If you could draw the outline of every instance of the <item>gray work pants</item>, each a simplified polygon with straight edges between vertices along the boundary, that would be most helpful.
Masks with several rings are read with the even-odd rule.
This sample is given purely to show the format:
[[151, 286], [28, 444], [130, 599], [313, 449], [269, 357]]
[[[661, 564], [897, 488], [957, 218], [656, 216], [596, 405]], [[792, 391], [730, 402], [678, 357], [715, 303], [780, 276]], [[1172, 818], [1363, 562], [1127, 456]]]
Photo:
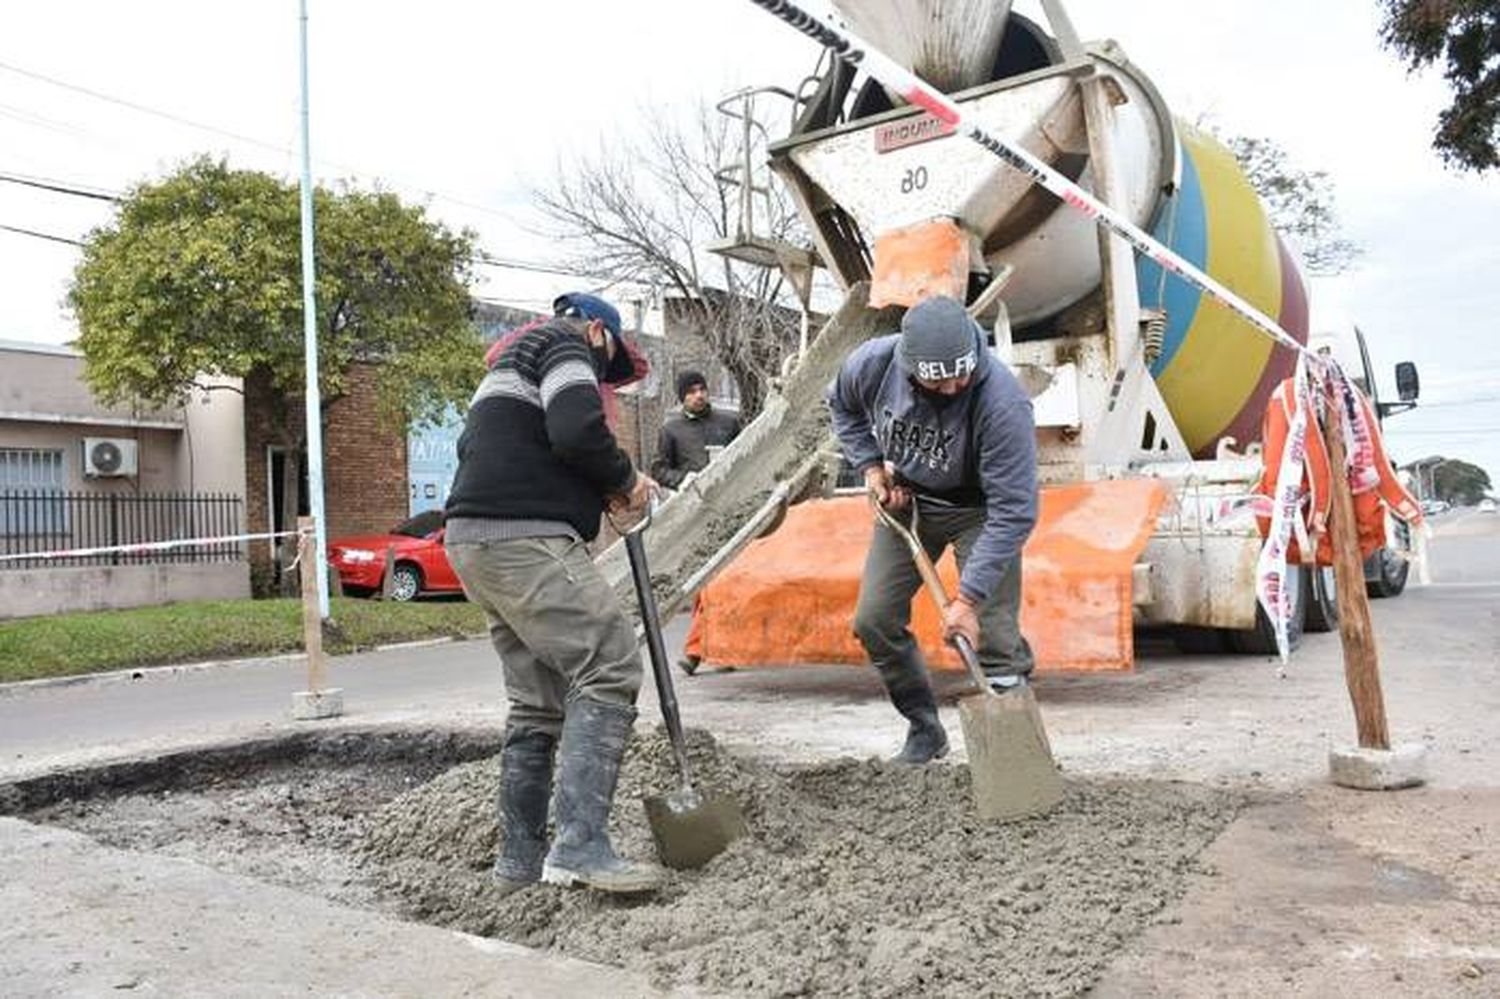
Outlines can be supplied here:
[[446, 544], [449, 559], [469, 598], [486, 613], [492, 644], [500, 657], [509, 703], [508, 728], [538, 730], [559, 737], [567, 703], [577, 696], [612, 704], [633, 707], [642, 682], [642, 664], [633, 629], [582, 542], [561, 536]]
[[[926, 683], [926, 665], [909, 627], [912, 600], [922, 582], [907, 544], [893, 531], [877, 522], [863, 573], [853, 628], [889, 690], [894, 691], [918, 680]], [[1029, 674], [1035, 664], [1031, 649], [1020, 630], [1021, 558], [1017, 556], [1006, 563], [1000, 585], [977, 610], [980, 627], [979, 660], [987, 676]], [[985, 520], [984, 509], [934, 509], [924, 505], [919, 520], [918, 539], [934, 563], [948, 545], [953, 545], [960, 570], [965, 566]]]

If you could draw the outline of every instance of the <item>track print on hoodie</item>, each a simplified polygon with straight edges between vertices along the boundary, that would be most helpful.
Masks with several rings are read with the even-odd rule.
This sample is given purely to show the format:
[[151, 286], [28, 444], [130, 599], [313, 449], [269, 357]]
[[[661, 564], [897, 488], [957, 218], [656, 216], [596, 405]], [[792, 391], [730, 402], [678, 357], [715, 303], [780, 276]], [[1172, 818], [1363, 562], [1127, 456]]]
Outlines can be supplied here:
[[888, 460], [898, 467], [920, 464], [939, 472], [947, 471], [952, 461], [956, 432], [952, 429], [897, 418], [890, 408], [881, 408], [876, 435]]

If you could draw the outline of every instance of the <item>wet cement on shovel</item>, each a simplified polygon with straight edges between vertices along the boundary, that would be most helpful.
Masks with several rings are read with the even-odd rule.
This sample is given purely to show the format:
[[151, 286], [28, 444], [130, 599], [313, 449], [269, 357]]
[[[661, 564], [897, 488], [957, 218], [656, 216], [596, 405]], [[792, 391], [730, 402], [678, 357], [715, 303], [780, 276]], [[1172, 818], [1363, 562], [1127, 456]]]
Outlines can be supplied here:
[[[1115, 955], [1183, 893], [1198, 856], [1246, 802], [1238, 792], [1168, 782], [1069, 780], [1064, 803], [1046, 817], [998, 825], [975, 818], [966, 767], [945, 765], [914, 769], [848, 758], [810, 767], [773, 767], [731, 756], [702, 731], [688, 730], [696, 784], [741, 802], [751, 831], [699, 871], [670, 872], [667, 888], [654, 897], [627, 901], [539, 885], [502, 899], [487, 876], [498, 844], [495, 815], [498, 763], [492, 756], [453, 766], [432, 754], [347, 759], [283, 759], [190, 775], [132, 790], [103, 783], [91, 795], [81, 786], [26, 811], [25, 818], [74, 828], [116, 847], [164, 852], [363, 907], [647, 972], [658, 984], [747, 996], [1072, 996], [1085, 992]], [[641, 800], [677, 786], [676, 766], [664, 732], [639, 731], [628, 753], [613, 823], [616, 846], [631, 857], [651, 857], [651, 839]]]

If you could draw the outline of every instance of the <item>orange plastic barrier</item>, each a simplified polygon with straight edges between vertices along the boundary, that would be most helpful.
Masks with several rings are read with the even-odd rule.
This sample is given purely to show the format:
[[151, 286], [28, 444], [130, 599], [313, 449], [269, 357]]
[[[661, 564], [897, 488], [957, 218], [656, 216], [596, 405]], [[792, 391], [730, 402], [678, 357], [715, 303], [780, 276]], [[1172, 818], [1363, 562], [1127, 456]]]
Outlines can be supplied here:
[[[742, 667], [812, 663], [866, 663], [866, 656], [850, 628], [874, 518], [863, 496], [804, 502], [791, 509], [777, 532], [753, 543], [700, 595], [694, 623], [699, 653], [706, 662]], [[1167, 497], [1166, 486], [1154, 480], [1122, 480], [1043, 489], [1038, 526], [1024, 551], [1022, 627], [1035, 652], [1039, 670], [1129, 670], [1134, 662], [1131, 614], [1131, 568], [1148, 540]], [[913, 603], [913, 630], [932, 667], [962, 669], [956, 655], [941, 642], [938, 616], [929, 597], [919, 592]], [[950, 550], [938, 565], [950, 593], [957, 592], [957, 570]]]

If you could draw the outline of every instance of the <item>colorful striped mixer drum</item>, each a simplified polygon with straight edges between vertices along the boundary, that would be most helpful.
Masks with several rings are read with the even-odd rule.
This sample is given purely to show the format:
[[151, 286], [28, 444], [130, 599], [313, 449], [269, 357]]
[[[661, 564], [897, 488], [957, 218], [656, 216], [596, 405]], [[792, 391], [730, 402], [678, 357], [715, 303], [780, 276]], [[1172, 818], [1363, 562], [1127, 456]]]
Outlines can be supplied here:
[[[839, 122], [806, 131], [772, 146], [771, 151], [799, 181], [809, 217], [819, 220], [824, 202], [835, 203], [874, 249], [872, 301], [906, 303], [924, 287], [901, 253], [940, 258], [944, 238], [956, 248], [955, 283], [961, 287], [964, 272], [1014, 270], [1002, 293], [1017, 340], [1054, 337], [1061, 317], [1098, 299], [1102, 274], [1096, 225], [975, 143], [915, 116], [868, 82]], [[1150, 80], [1111, 43], [1101, 43], [1083, 55], [1110, 81], [1108, 110], [1103, 115], [1117, 184], [1112, 206], [1306, 343], [1309, 306], [1302, 278], [1232, 153], [1212, 137], [1173, 116]], [[1073, 72], [1056, 72], [1065, 60], [1055, 40], [1003, 0], [837, 0], [838, 9], [861, 35], [949, 93], [988, 133], [1005, 136], [1087, 190], [1098, 190], [1083, 98]], [[1150, 369], [1188, 448], [1196, 457], [1212, 458], [1220, 441], [1231, 436], [1240, 449], [1258, 438], [1263, 408], [1273, 386], [1291, 371], [1292, 355], [1187, 283], [1143, 259], [1136, 266], [1141, 306], [1164, 315], [1164, 329]], [[845, 287], [865, 277], [834, 253], [824, 254]], [[919, 280], [895, 294], [885, 294], [885, 279], [914, 273]], [[841, 235], [825, 225], [823, 240], [837, 251]], [[946, 237], [934, 220], [952, 222]]]
[[[1142, 307], [1166, 311], [1166, 327], [1160, 354], [1150, 368], [1188, 446], [1200, 457], [1209, 457], [1219, 439], [1230, 436], [1241, 446], [1259, 437], [1261, 417], [1271, 390], [1292, 371], [1293, 357], [1183, 280], [1138, 257], [1137, 272]], [[1230, 287], [1305, 344], [1308, 331], [1308, 302], [1303, 280], [1285, 245], [1270, 226], [1263, 207], [1230, 151], [1210, 136], [1182, 122], [1176, 122], [1180, 182], [1158, 209], [1152, 232], [1157, 239]]]

